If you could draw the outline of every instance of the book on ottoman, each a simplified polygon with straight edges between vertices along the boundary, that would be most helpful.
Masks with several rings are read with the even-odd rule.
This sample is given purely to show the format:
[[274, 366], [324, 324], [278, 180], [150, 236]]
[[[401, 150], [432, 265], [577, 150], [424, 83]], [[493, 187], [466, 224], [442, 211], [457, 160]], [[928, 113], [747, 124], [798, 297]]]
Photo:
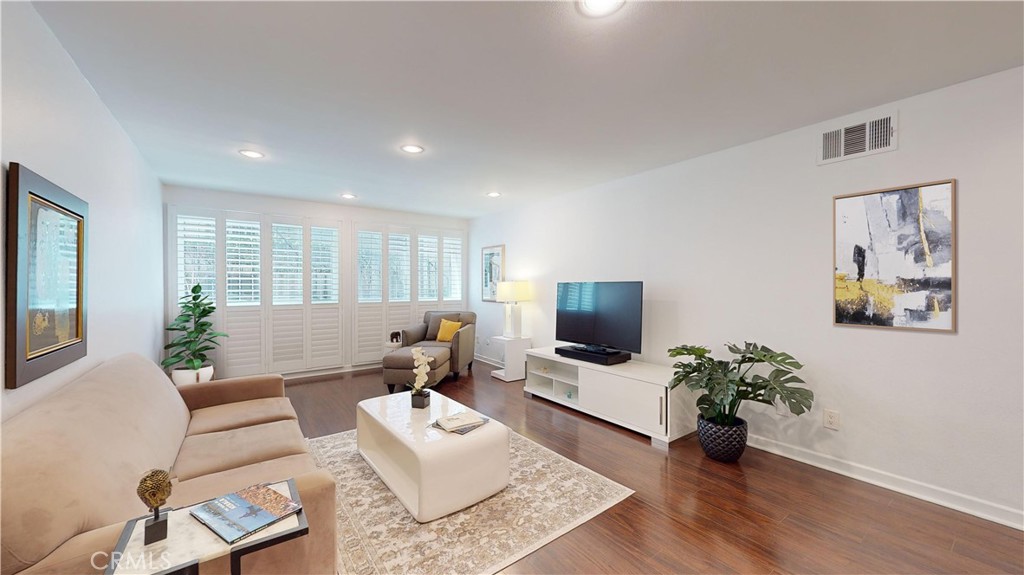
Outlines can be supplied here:
[[438, 418], [434, 425], [446, 431], [453, 433], [464, 434], [490, 421], [486, 418], [483, 418], [473, 413], [466, 412]]

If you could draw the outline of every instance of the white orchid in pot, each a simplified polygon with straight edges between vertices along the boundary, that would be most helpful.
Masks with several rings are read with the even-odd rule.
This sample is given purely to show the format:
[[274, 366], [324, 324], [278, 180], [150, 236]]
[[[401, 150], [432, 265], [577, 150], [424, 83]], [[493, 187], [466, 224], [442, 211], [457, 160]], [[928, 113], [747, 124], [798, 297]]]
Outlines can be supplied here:
[[416, 347], [411, 350], [414, 362], [414, 368], [415, 380], [407, 385], [412, 388], [411, 399], [412, 397], [412, 407], [417, 408], [424, 408], [429, 406], [429, 392], [425, 388], [428, 380], [429, 364], [430, 358], [424, 352], [422, 347]]

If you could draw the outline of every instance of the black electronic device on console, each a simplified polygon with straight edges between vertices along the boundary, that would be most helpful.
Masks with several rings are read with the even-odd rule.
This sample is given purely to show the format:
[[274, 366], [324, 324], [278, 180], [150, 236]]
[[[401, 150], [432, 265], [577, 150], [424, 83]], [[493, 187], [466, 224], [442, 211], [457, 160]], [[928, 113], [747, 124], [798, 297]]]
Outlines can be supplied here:
[[631, 353], [616, 350], [590, 351], [584, 346], [564, 346], [562, 347], [556, 347], [554, 351], [557, 355], [586, 362], [604, 365], [613, 365], [628, 362], [631, 358]]

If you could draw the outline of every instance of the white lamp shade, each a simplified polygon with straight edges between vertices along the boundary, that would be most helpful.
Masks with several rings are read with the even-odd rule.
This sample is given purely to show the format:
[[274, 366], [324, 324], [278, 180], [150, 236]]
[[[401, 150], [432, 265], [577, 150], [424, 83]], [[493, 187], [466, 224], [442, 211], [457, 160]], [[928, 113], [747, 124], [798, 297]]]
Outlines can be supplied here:
[[526, 281], [504, 281], [498, 283], [496, 294], [496, 301], [501, 302], [518, 302], [529, 301], [531, 298], [530, 282]]

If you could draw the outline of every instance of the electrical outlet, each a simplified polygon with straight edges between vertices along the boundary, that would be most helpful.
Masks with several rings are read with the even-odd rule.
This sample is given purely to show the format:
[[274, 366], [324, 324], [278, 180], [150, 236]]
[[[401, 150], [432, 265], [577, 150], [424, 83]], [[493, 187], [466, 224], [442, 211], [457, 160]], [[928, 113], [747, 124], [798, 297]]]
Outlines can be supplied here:
[[824, 419], [823, 423], [824, 427], [830, 429], [838, 431], [840, 427], [840, 415], [838, 411], [826, 409], [824, 412]]

